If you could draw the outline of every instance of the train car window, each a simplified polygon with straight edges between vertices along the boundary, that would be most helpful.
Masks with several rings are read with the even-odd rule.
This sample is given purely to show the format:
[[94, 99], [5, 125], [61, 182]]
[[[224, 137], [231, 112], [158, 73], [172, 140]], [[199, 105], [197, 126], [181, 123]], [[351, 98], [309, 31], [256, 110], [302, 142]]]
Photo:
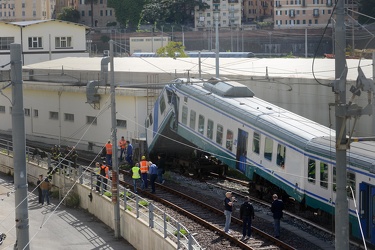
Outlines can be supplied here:
[[167, 89], [166, 91], [167, 95], [168, 103], [170, 104], [171, 103], [172, 95], [172, 91], [171, 91]]
[[276, 158], [277, 165], [283, 168], [285, 167], [286, 148], [284, 145], [278, 144], [277, 151], [277, 160]]
[[184, 96], [184, 102], [187, 103], [188, 101], [188, 97], [186, 96]]
[[212, 140], [213, 138], [213, 130], [214, 122], [212, 120], [208, 119], [207, 126], [207, 137]]
[[259, 154], [260, 144], [260, 134], [255, 132], [254, 131], [253, 138], [253, 144], [252, 149], [254, 153]]
[[216, 141], [218, 144], [222, 145], [223, 131], [223, 126], [219, 124], [217, 126]]
[[150, 125], [154, 124], [153, 123], [153, 117], [151, 113], [150, 113], [149, 117]]
[[325, 163], [321, 162], [320, 165], [320, 186], [324, 188], [328, 188], [328, 165]]
[[191, 110], [190, 113], [190, 125], [189, 123], [190, 129], [191, 127], [194, 131], [195, 129], [196, 113], [194, 110]]
[[204, 134], [204, 124], [205, 120], [204, 116], [200, 115], [199, 114], [198, 121], [198, 129], [199, 133]]
[[159, 101], [160, 113], [163, 114], [166, 108], [166, 105], [164, 95], [162, 95]]
[[188, 110], [189, 109], [185, 106], [183, 106], [182, 109], [182, 123], [186, 125], [187, 125]]
[[[356, 177], [355, 173], [351, 171], [347, 171], [347, 186], [349, 187], [349, 186], [353, 189], [354, 197], [355, 199], [356, 189]], [[350, 189], [350, 188], [347, 188], [347, 196], [352, 199], [353, 199], [353, 195]]]
[[308, 182], [313, 183], [315, 184], [316, 180], [316, 161], [312, 159], [308, 159], [308, 172], [307, 170], [308, 176]]
[[226, 148], [231, 151], [232, 151], [233, 145], [233, 132], [231, 130], [227, 130], [226, 143]]
[[146, 119], [146, 127], [147, 129], [150, 125], [149, 119]]
[[273, 145], [273, 140], [267, 137], [265, 139], [264, 154], [264, 158], [270, 161], [272, 161]]

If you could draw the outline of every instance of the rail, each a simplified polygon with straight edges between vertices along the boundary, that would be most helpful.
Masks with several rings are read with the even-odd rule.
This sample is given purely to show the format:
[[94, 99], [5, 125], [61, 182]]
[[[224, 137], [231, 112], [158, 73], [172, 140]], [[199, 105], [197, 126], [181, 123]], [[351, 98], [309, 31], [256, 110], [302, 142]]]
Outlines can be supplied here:
[[[195, 238], [193, 233], [189, 231], [186, 227], [182, 225], [174, 218], [148, 200], [133, 192], [120, 184], [119, 189], [120, 205], [129, 212], [134, 213], [137, 219], [148, 222], [149, 227], [159, 231], [165, 238], [169, 238], [177, 244], [177, 249], [183, 249], [194, 250], [202, 248]], [[73, 167], [75, 164], [71, 161], [60, 157], [57, 161], [51, 160], [51, 156], [48, 152], [46, 156], [47, 162], [39, 155], [35, 154], [35, 148], [26, 146], [26, 161], [34, 163], [41, 167], [47, 168], [50, 174], [56, 174], [65, 176], [64, 180], [71, 181], [90, 187], [90, 189], [95, 191], [98, 183], [99, 194], [111, 198], [112, 194], [111, 192], [112, 182], [110, 178], [109, 179], [94, 173], [90, 166], [83, 166], [77, 163], [77, 168]], [[12, 156], [13, 147], [12, 142], [4, 139], [0, 139], [0, 153]], [[61, 197], [63, 192], [59, 192]], [[107, 179], [107, 183], [103, 180]]]

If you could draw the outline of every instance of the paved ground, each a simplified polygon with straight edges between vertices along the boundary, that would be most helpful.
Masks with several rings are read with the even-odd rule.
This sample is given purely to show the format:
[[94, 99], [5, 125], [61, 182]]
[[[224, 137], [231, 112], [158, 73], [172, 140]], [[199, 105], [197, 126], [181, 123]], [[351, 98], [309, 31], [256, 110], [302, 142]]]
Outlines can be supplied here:
[[[123, 239], [119, 240], [115, 239], [113, 230], [108, 227], [93, 216], [80, 209], [70, 209], [63, 206], [57, 207], [57, 200], [52, 199], [50, 206], [44, 205], [45, 206], [38, 205], [38, 196], [29, 192], [29, 231], [30, 249], [35, 250], [41, 249], [42, 250], [50, 249], [59, 250], [76, 250], [97, 249], [131, 250], [136, 249]], [[7, 237], [2, 245], [0, 245], [0, 249], [13, 249], [16, 238], [16, 231], [14, 227], [15, 208], [13, 180], [10, 176], [0, 173], [0, 232], [7, 234]], [[7, 192], [11, 192], [8, 198]]]

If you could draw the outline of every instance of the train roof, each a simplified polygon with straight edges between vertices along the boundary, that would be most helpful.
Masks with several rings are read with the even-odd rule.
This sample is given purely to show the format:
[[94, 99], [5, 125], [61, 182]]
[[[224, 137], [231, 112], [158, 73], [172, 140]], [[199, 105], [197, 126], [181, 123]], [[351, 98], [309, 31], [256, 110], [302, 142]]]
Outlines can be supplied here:
[[[335, 146], [335, 131], [325, 126], [253, 96], [251, 98], [245, 97], [236, 97], [219, 95], [209, 89], [210, 84], [206, 82], [202, 84], [200, 81], [190, 84], [179, 84], [174, 86], [186, 93], [192, 98], [196, 98], [214, 106], [218, 112], [225, 114], [230, 114], [240, 121], [245, 121], [251, 124], [256, 132], [261, 129], [271, 135], [276, 135], [281, 140], [304, 149], [307, 153], [313, 153], [332, 160], [336, 159]], [[375, 172], [375, 162], [374, 158], [375, 146], [375, 142], [366, 141], [368, 142], [353, 142], [347, 153], [348, 160], [353, 166]], [[230, 86], [240, 87], [243, 84], [231, 82]], [[176, 82], [187, 82], [187, 80], [180, 80]]]

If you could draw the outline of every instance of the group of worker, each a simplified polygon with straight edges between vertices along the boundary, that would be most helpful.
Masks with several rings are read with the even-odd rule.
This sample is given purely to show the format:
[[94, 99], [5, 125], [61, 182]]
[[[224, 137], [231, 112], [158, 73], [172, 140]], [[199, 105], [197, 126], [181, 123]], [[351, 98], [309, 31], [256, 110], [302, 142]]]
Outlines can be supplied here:
[[164, 157], [161, 156], [163, 155], [159, 155], [158, 158], [158, 165], [157, 165], [150, 161], [147, 161], [145, 156], [142, 156], [140, 162], [135, 164], [135, 166], [131, 169], [133, 182], [134, 192], [137, 193], [137, 182], [141, 180], [141, 186], [142, 190], [144, 190], [148, 188], [148, 177], [150, 177], [151, 194], [156, 192], [155, 187], [155, 183], [158, 178], [159, 184], [164, 184], [163, 175], [165, 172], [165, 166], [164, 161], [165, 163]]
[[[120, 154], [119, 159], [121, 163], [125, 157], [126, 162], [131, 166], [133, 166], [133, 147], [130, 141], [124, 139], [124, 136], [122, 136], [118, 144], [118, 145], [120, 149]], [[112, 158], [113, 146], [110, 140], [105, 144], [105, 148], [104, 146], [102, 152], [102, 157], [106, 157], [105, 158], [106, 163], [110, 166], [112, 166]]]

